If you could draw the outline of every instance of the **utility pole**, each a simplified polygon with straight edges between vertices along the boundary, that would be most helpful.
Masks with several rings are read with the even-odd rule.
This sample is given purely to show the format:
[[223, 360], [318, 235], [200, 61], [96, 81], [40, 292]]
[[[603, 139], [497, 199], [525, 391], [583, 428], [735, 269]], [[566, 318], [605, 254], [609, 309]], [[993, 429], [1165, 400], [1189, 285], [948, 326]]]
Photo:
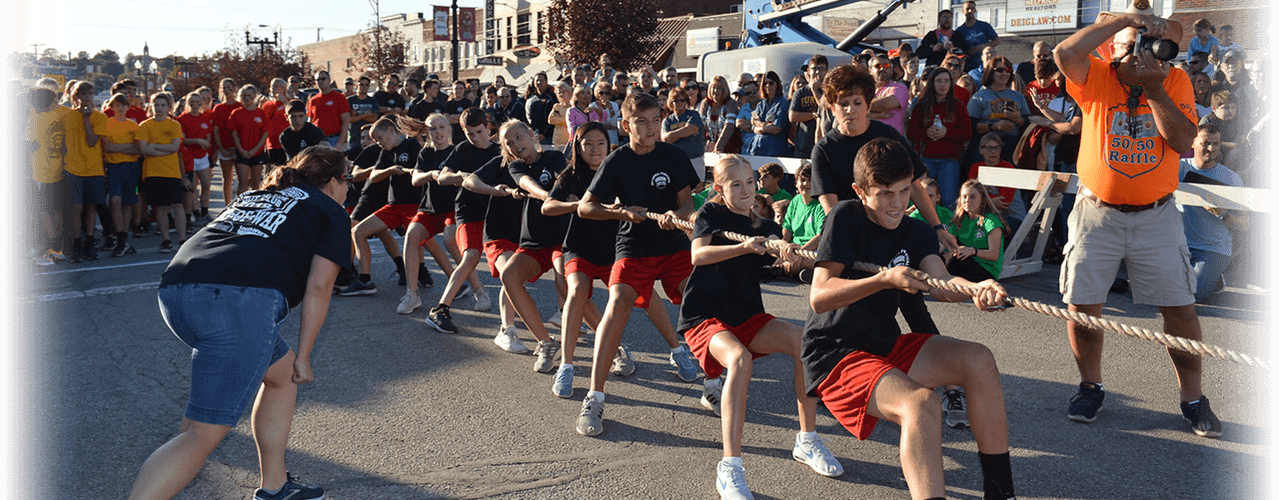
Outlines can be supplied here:
[[452, 0], [451, 10], [452, 22], [452, 35], [451, 39], [452, 47], [452, 80], [457, 81], [459, 77], [459, 27], [458, 15], [459, 11], [457, 0]]

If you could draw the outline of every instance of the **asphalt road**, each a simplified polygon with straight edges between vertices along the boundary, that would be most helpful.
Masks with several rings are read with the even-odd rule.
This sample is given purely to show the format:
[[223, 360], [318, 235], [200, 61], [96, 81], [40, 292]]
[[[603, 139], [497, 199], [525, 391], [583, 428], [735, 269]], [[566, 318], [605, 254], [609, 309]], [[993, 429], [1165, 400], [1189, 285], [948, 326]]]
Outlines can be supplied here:
[[[301, 388], [287, 463], [293, 473], [326, 489], [331, 499], [490, 498], [715, 498], [714, 469], [721, 447], [719, 419], [699, 406], [700, 383], [682, 383], [667, 362], [667, 348], [643, 314], [633, 314], [623, 341], [633, 348], [639, 368], [633, 376], [609, 380], [604, 435], [590, 439], [572, 429], [588, 376], [590, 348], [584, 344], [577, 351], [578, 374], [571, 400], [550, 395], [551, 376], [531, 371], [533, 356], [502, 353], [491, 341], [498, 325], [497, 312], [472, 313], [470, 299], [458, 300], [454, 310], [460, 334], [441, 335], [423, 324], [426, 307], [404, 317], [393, 312], [402, 293], [389, 260], [379, 251], [373, 270], [380, 293], [367, 297], [335, 297], [312, 359], [317, 381]], [[1078, 380], [1062, 321], [1022, 310], [983, 314], [968, 304], [928, 303], [944, 334], [988, 344], [999, 363], [1008, 410], [1014, 474], [1019, 498], [1142, 499], [1263, 498], [1253, 492], [1266, 456], [1264, 388], [1265, 371], [1217, 360], [1204, 361], [1204, 388], [1226, 429], [1221, 439], [1198, 439], [1181, 420], [1173, 371], [1162, 347], [1116, 334], [1106, 339], [1106, 410], [1095, 424], [1075, 424], [1064, 417]], [[140, 251], [133, 256], [34, 269], [21, 294], [29, 313], [20, 318], [31, 360], [21, 397], [30, 460], [23, 460], [24, 477], [44, 477], [42, 498], [124, 498], [143, 459], [176, 433], [189, 385], [189, 350], [163, 325], [154, 292], [169, 254], [157, 254], [158, 234], [133, 241]], [[750, 387], [743, 456], [749, 483], [758, 499], [909, 498], [898, 464], [898, 427], [882, 422], [867, 441], [858, 441], [820, 409], [818, 431], [848, 472], [836, 480], [819, 476], [789, 457], [797, 424], [789, 358], [777, 355], [758, 360]], [[246, 414], [179, 499], [246, 498], [258, 484], [256, 457]], [[1199, 307], [1207, 342], [1257, 355], [1269, 321], [1267, 296], [1253, 290], [1230, 288], [1222, 305]], [[943, 431], [948, 498], [981, 498], [981, 477], [975, 442], [967, 430]], [[808, 285], [775, 281], [766, 285], [766, 304], [774, 315], [803, 324]], [[1011, 294], [1058, 306], [1055, 265], [1038, 274], [1004, 281]], [[1161, 330], [1156, 309], [1132, 304], [1130, 295], [1111, 294], [1105, 314], [1124, 323]], [[554, 310], [554, 290], [547, 277], [530, 287], [545, 315]], [[432, 264], [436, 287], [422, 291], [425, 303], [435, 303], [445, 278]], [[295, 342], [299, 320], [293, 314], [284, 325], [285, 338]], [[499, 282], [485, 276], [486, 287], [496, 299]], [[606, 291], [597, 286], [595, 301], [602, 306]]]

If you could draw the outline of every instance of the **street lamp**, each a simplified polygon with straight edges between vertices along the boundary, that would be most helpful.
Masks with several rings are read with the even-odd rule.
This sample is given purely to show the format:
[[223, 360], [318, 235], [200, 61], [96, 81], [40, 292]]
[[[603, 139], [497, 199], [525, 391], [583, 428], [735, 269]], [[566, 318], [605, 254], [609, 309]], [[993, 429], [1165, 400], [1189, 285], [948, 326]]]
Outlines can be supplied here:
[[282, 29], [278, 23], [273, 26], [269, 26], [260, 24], [256, 27], [263, 28], [273, 28], [273, 37], [268, 39], [264, 37], [260, 38], [251, 36], [251, 31], [254, 26], [250, 23], [245, 25], [246, 45], [250, 46], [257, 45], [260, 47], [260, 55], [265, 56], [265, 47], [268, 45], [274, 45], [278, 46], [279, 37]]
[[189, 90], [189, 66], [195, 64], [195, 61], [183, 57], [175, 59], [174, 64], [180, 67], [184, 82], [184, 93]]
[[150, 77], [157, 76], [158, 64], [154, 61], [150, 61], [149, 64], [145, 65], [139, 60], [135, 60], [134, 66], [138, 73], [138, 76], [143, 79], [144, 87], [144, 97], [149, 98], [149, 85]]

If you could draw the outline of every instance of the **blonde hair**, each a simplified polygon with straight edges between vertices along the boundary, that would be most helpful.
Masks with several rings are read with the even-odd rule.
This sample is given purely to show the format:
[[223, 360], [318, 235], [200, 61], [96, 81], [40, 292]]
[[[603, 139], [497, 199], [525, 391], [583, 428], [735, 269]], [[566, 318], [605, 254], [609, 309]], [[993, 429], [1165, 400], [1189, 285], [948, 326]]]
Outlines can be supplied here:
[[[500, 126], [497, 135], [500, 138], [509, 131], [516, 128], [521, 129], [531, 137], [536, 137], [529, 125], [516, 119], [509, 119]], [[503, 160], [503, 165], [509, 164], [515, 161], [520, 161], [521, 159], [515, 156], [507, 150], [506, 144], [501, 144], [501, 153]], [[535, 142], [535, 147], [540, 154], [541, 147]]]
[[[719, 186], [729, 182], [728, 175], [731, 170], [735, 168], [745, 168], [752, 171], [752, 180], [753, 178], [753, 168], [747, 159], [740, 155], [736, 154], [723, 156], [716, 163], [713, 168], [712, 181], [714, 185]], [[748, 210], [751, 223], [753, 228], [758, 228], [763, 219], [758, 216], [753, 210]], [[716, 191], [715, 195], [711, 198], [707, 200], [707, 203], [725, 204], [723, 200], [723, 196], [720, 191]]]

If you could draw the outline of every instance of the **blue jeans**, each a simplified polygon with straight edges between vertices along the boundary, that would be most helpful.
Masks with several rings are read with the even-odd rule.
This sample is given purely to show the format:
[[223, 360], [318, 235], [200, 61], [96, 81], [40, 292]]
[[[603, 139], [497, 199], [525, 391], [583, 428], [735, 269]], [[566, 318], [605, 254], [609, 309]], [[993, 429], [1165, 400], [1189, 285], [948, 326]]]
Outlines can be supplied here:
[[923, 158], [923, 162], [928, 168], [929, 176], [938, 182], [941, 201], [941, 205], [948, 208], [954, 208], [962, 183], [959, 164], [958, 160], [948, 159], [941, 159]]
[[326, 136], [327, 141], [331, 147], [335, 148], [340, 140], [342, 134], [336, 134], [331, 136]]
[[161, 313], [166, 323], [179, 339], [192, 348], [191, 388], [184, 416], [195, 421], [217, 425], [235, 426], [241, 415], [253, 402], [269, 367], [288, 353], [290, 347], [278, 334], [280, 325], [288, 315], [287, 300], [279, 290], [212, 284], [188, 283], [160, 287], [158, 297]]
[[1205, 250], [1189, 248], [1191, 265], [1196, 277], [1196, 285], [1195, 298], [1196, 302], [1203, 301], [1218, 291], [1218, 285], [1223, 285], [1223, 272], [1230, 264], [1232, 257], [1227, 255]]

